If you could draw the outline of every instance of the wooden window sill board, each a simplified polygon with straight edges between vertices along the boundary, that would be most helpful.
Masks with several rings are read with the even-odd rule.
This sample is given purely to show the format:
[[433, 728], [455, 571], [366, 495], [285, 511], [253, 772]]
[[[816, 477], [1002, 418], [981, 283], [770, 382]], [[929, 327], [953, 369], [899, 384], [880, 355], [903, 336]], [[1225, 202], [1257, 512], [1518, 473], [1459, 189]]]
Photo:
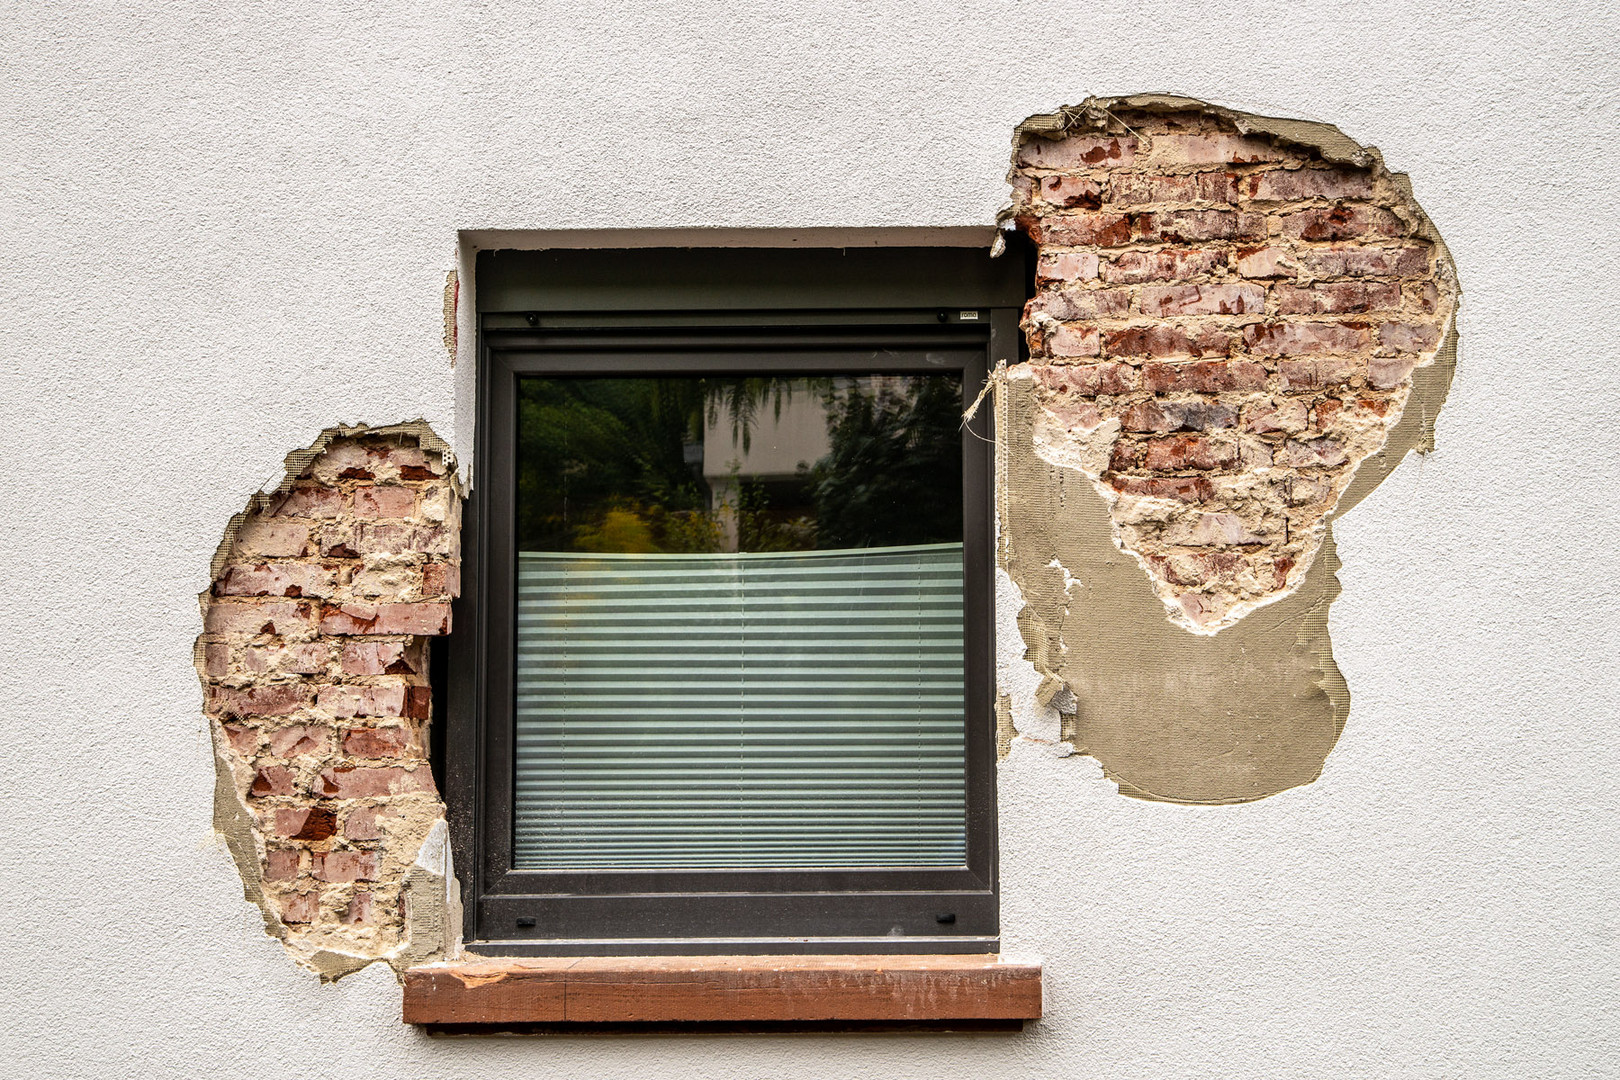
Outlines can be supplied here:
[[531, 1025], [883, 1022], [914, 1024], [962, 1021], [1020, 1022], [1041, 1017], [1043, 968], [1038, 960], [991, 955], [934, 955], [821, 955], [502, 958], [422, 965], [405, 972], [403, 1018], [406, 1023], [459, 1029], [496, 1028]]

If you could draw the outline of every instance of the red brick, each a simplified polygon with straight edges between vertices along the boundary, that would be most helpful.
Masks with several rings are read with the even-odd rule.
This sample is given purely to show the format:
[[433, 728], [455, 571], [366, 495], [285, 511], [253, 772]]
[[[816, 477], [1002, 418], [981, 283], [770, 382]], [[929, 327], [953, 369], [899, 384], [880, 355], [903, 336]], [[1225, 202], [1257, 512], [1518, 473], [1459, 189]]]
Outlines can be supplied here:
[[346, 838], [357, 841], [369, 841], [383, 838], [385, 831], [380, 823], [380, 812], [376, 807], [359, 806], [350, 811], [345, 820], [343, 832]]
[[1120, 493], [1166, 499], [1189, 503], [1205, 502], [1214, 496], [1214, 488], [1205, 476], [1185, 477], [1131, 477], [1114, 475], [1109, 478], [1110, 485]]
[[271, 557], [293, 557], [305, 555], [308, 550], [310, 529], [308, 525], [256, 515], [248, 517], [241, 525], [235, 540], [235, 551], [240, 555]]
[[343, 745], [346, 756], [360, 758], [394, 758], [415, 747], [413, 735], [403, 727], [389, 726], [377, 728], [354, 728], [345, 733]]
[[1097, 279], [1099, 256], [1094, 252], [1061, 252], [1057, 253], [1043, 253], [1038, 257], [1036, 272], [1037, 282], [1044, 284], [1058, 282], [1080, 282]]
[[1415, 367], [1418, 357], [1410, 354], [1404, 354], [1388, 357], [1373, 357], [1368, 364], [1368, 384], [1378, 389], [1388, 389], [1401, 385], [1408, 378]]
[[1371, 344], [1371, 333], [1365, 328], [1339, 323], [1307, 322], [1295, 323], [1254, 324], [1244, 327], [1243, 336], [1249, 351], [1254, 354], [1286, 356], [1360, 352]]
[[1347, 456], [1344, 447], [1334, 439], [1325, 437], [1307, 441], [1287, 440], [1277, 458], [1278, 464], [1294, 467], [1304, 467], [1316, 465], [1336, 466], [1346, 462]]
[[1251, 175], [1244, 180], [1244, 190], [1249, 197], [1264, 201], [1293, 201], [1311, 199], [1370, 199], [1373, 194], [1372, 175], [1367, 171], [1342, 169], [1299, 169], [1273, 171]]
[[1209, 328], [1188, 329], [1174, 326], [1153, 325], [1132, 327], [1109, 333], [1106, 340], [1106, 352], [1112, 356], [1146, 356], [1157, 357], [1184, 356], [1199, 357], [1212, 354], [1224, 355], [1230, 351], [1232, 336]]
[[441, 561], [432, 561], [423, 565], [421, 590], [424, 597], [429, 599], [446, 598], [453, 598], [459, 595], [460, 587], [459, 564]]
[[1117, 472], [1140, 469], [1145, 452], [1145, 443], [1138, 440], [1127, 438], [1121, 438], [1116, 440], [1112, 448], [1109, 465], [1110, 470]]
[[1072, 432], [1093, 430], [1102, 424], [1104, 419], [1101, 413], [1093, 401], [1083, 398], [1072, 399], [1062, 397], [1042, 402], [1043, 409], [1058, 421], [1065, 430]]
[[342, 635], [384, 635], [388, 634], [441, 635], [449, 632], [450, 604], [442, 602], [384, 604], [347, 604], [336, 607], [327, 607], [321, 618], [320, 627], [322, 633]]
[[322, 686], [316, 697], [315, 706], [337, 717], [348, 718], [356, 716], [395, 717], [403, 715], [406, 702], [406, 687], [402, 684], [370, 686], [344, 684]]
[[1057, 368], [1037, 368], [1041, 381], [1055, 391], [1076, 393], [1084, 396], [1115, 395], [1132, 392], [1140, 386], [1138, 370], [1126, 364], [1102, 363], [1100, 364], [1068, 366]]
[[206, 633], [295, 634], [312, 629], [314, 612], [312, 606], [288, 601], [227, 601], [213, 600], [208, 603], [204, 621], [204, 628]]
[[433, 554], [459, 554], [459, 542], [455, 530], [445, 527], [415, 526], [404, 524], [384, 524], [372, 522], [361, 522], [354, 530], [353, 549], [362, 554], [405, 554], [419, 552]]
[[1320, 430], [1324, 430], [1332, 426], [1342, 411], [1344, 403], [1341, 399], [1329, 397], [1318, 401], [1310, 410], [1312, 426]]
[[327, 840], [336, 834], [336, 814], [334, 809], [328, 806], [286, 807], [276, 809], [273, 816], [272, 832], [285, 838], [315, 842]]
[[277, 757], [286, 758], [321, 754], [326, 752], [330, 743], [329, 733], [322, 727], [299, 724], [279, 729], [269, 734], [269, 745], [271, 754]]
[[1176, 436], [1146, 441], [1143, 466], [1150, 471], [1176, 471], [1190, 469], [1204, 471], [1233, 468], [1238, 462], [1238, 450], [1234, 443], [1197, 436]]
[[1237, 249], [1236, 271], [1242, 276], [1249, 278], [1272, 278], [1297, 276], [1297, 270], [1292, 253], [1285, 249], [1277, 247], [1260, 247], [1256, 248]]
[[268, 881], [287, 881], [296, 878], [299, 868], [299, 853], [296, 849], [284, 848], [271, 848], [266, 850], [266, 856], [263, 874], [264, 879]]
[[1108, 283], [1129, 284], [1152, 281], [1174, 282], [1207, 275], [1227, 265], [1227, 253], [1223, 250], [1209, 250], [1172, 248], [1154, 252], [1122, 252], [1100, 267], [1100, 276]]
[[342, 919], [345, 924], [356, 925], [370, 925], [373, 921], [373, 900], [372, 893], [368, 891], [357, 891], [350, 899]]
[[291, 924], [307, 924], [315, 921], [319, 914], [319, 895], [316, 891], [283, 894], [279, 899], [278, 904], [283, 922]]
[[312, 876], [319, 880], [331, 883], [344, 883], [358, 881], [373, 881], [377, 879], [378, 867], [378, 858], [375, 852], [342, 851], [314, 852]]
[[1440, 328], [1432, 323], [1415, 324], [1386, 322], [1379, 325], [1379, 339], [1384, 348], [1410, 352], [1424, 352], [1437, 348], [1440, 338]]
[[1318, 249], [1302, 251], [1296, 256], [1301, 265], [1314, 277], [1364, 277], [1413, 276], [1425, 273], [1429, 270], [1428, 249], [1420, 247], [1373, 248], [1354, 247]]
[[1047, 176], [1040, 178], [1035, 186], [1036, 196], [1040, 201], [1056, 206], [1069, 209], [1079, 208], [1096, 209], [1101, 205], [1101, 186], [1097, 181], [1086, 178], [1070, 176]]
[[1020, 219], [1026, 231], [1037, 244], [1063, 246], [1117, 246], [1129, 243], [1133, 234], [1130, 219], [1121, 214], [1089, 213], [1078, 213], [1065, 215]]
[[1307, 408], [1304, 402], [1284, 398], [1281, 402], [1269, 401], [1245, 408], [1244, 429], [1252, 433], [1295, 432], [1303, 430], [1307, 422]]
[[363, 486], [355, 489], [353, 493], [354, 513], [360, 518], [406, 518], [411, 516], [415, 509], [415, 493], [411, 488], [396, 486]]
[[230, 646], [225, 643], [207, 643], [204, 649], [204, 673], [211, 678], [218, 678], [224, 676], [229, 670], [231, 654]]
[[342, 650], [341, 667], [346, 674], [359, 675], [404, 674], [419, 673], [419, 660], [403, 641], [355, 641], [345, 643]]
[[436, 789], [429, 769], [425, 765], [412, 771], [397, 767], [380, 767], [376, 768], [341, 766], [323, 771], [317, 784], [317, 794], [329, 798], [363, 798], [419, 792], [433, 793]]
[[1042, 336], [1046, 354], [1055, 357], [1094, 357], [1100, 353], [1100, 339], [1097, 327], [1071, 323], [1061, 323], [1046, 330]]
[[221, 725], [230, 745], [235, 752], [245, 757], [251, 757], [258, 751], [262, 735], [257, 728], [234, 724], [225, 723]]
[[1320, 283], [1306, 287], [1284, 284], [1275, 285], [1271, 291], [1277, 302], [1277, 314], [1309, 314], [1366, 312], [1370, 310], [1399, 308], [1401, 301], [1401, 291], [1398, 284], [1360, 281]]
[[1020, 164], [1036, 168], [1065, 169], [1109, 168], [1127, 166], [1133, 162], [1136, 143], [1134, 138], [1124, 137], [1075, 135], [1053, 140], [1037, 136], [1031, 138], [1020, 147], [1017, 158]]
[[1165, 433], [1178, 429], [1181, 425], [1179, 416], [1173, 416], [1156, 400], [1150, 399], [1131, 406], [1121, 416], [1121, 426], [1124, 431]]
[[1140, 290], [1139, 307], [1144, 314], [1160, 316], [1257, 313], [1264, 311], [1266, 291], [1263, 286], [1248, 284], [1212, 284], [1208, 285], [1182, 285], [1147, 287]]
[[1038, 313], [1044, 313], [1059, 321], [1080, 320], [1122, 316], [1128, 313], [1131, 299], [1129, 289], [1048, 288], [1037, 293], [1026, 306], [1026, 318]]
[[423, 531], [410, 524], [387, 524], [363, 523], [357, 525], [353, 532], [352, 547], [363, 555], [370, 554], [402, 554], [419, 550], [418, 534]]
[[[373, 462], [385, 471], [392, 470], [403, 474], [408, 470], [424, 470], [433, 475], [443, 475], [445, 471], [440, 455], [427, 453], [418, 446], [400, 443], [375, 445], [368, 449]], [[425, 475], [414, 479], [429, 479]]]
[[369, 447], [353, 439], [340, 439], [330, 443], [312, 465], [312, 472], [322, 480], [344, 479], [373, 480], [375, 463], [380, 453], [379, 448]]
[[1110, 203], [1135, 204], [1166, 202], [1177, 203], [1202, 202], [1233, 203], [1237, 196], [1237, 176], [1224, 170], [1183, 175], [1132, 174], [1115, 174], [1109, 178], [1109, 199]]
[[1155, 158], [1191, 164], [1261, 163], [1287, 161], [1291, 156], [1289, 152], [1262, 138], [1223, 133], [1202, 135], [1195, 134], [1157, 135], [1152, 137], [1152, 152]]
[[250, 796], [265, 796], [290, 795], [295, 793], [295, 775], [292, 770], [284, 766], [269, 765], [258, 768], [249, 789]]
[[1186, 210], [1133, 215], [1132, 232], [1136, 239], [1148, 242], [1186, 243], [1220, 239], [1229, 240], [1257, 240], [1266, 237], [1266, 219], [1262, 214], [1219, 210]]
[[300, 486], [287, 493], [274, 507], [273, 514], [279, 517], [330, 518], [339, 516], [344, 510], [344, 498], [341, 492], [333, 488]]
[[248, 646], [243, 649], [243, 666], [248, 672], [263, 673], [319, 674], [326, 671], [331, 659], [329, 647], [321, 641], [290, 645], [262, 645]]
[[221, 713], [237, 717], [286, 715], [307, 706], [311, 699], [311, 688], [304, 683], [275, 683], [243, 688], [213, 687], [210, 692], [210, 707]]
[[1229, 407], [1218, 402], [1206, 401], [1162, 401], [1150, 400], [1134, 405], [1121, 416], [1122, 428], [1127, 431], [1164, 433], [1186, 429], [1203, 431], [1233, 427], [1236, 422], [1236, 413]]
[[1365, 412], [1378, 417], [1383, 417], [1394, 403], [1389, 397], [1381, 395], [1363, 395], [1356, 398], [1353, 406], [1359, 411]]
[[1149, 363], [1142, 367], [1142, 382], [1144, 389], [1157, 392], [1191, 391], [1209, 393], [1233, 391], [1250, 391], [1265, 388], [1268, 374], [1263, 366], [1255, 362], [1214, 360], [1189, 363]]
[[1347, 357], [1317, 360], [1284, 361], [1279, 366], [1279, 383], [1282, 389], [1291, 391], [1327, 389], [1341, 386], [1353, 380], [1363, 367], [1359, 361]]
[[335, 585], [336, 573], [334, 569], [303, 561], [287, 561], [274, 563], [240, 564], [227, 567], [216, 584], [216, 595], [298, 597], [322, 597], [330, 595]]
[[1169, 557], [1159, 556], [1151, 560], [1161, 571], [1166, 581], [1176, 585], [1191, 586], [1206, 584], [1239, 568], [1246, 561], [1240, 553], [1222, 551], [1218, 552], [1178, 553]]
[[1357, 205], [1340, 205], [1329, 208], [1307, 210], [1279, 216], [1283, 234], [1309, 241], [1328, 241], [1377, 237], [1394, 237], [1406, 234], [1406, 225], [1390, 211], [1377, 207]]

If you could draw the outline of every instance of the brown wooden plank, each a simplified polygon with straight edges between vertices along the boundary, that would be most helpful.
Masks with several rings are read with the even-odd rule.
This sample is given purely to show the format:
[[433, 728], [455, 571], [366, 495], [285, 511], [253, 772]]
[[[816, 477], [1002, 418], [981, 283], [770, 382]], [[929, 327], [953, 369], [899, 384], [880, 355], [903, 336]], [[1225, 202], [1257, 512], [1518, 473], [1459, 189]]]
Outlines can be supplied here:
[[984, 956], [841, 955], [837, 956], [760, 956], [507, 958], [469, 963], [429, 965], [408, 970], [405, 981], [404, 1019], [411, 1023], [440, 1025], [663, 1022], [1024, 1020], [1041, 1016], [1041, 967], [1039, 962]]

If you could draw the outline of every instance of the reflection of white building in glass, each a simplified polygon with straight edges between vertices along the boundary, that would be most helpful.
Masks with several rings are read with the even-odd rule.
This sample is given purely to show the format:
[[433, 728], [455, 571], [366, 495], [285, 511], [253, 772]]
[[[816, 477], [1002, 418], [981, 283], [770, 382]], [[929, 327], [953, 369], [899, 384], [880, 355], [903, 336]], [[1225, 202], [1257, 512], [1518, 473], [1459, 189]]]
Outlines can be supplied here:
[[772, 400], [762, 404], [756, 412], [749, 430], [748, 446], [743, 445], [742, 430], [723, 407], [706, 417], [702, 446], [702, 475], [710, 490], [710, 509], [716, 513], [722, 532], [722, 551], [738, 550], [737, 512], [741, 483], [771, 484], [794, 481], [802, 468], [807, 468], [829, 452], [826, 411], [821, 394], [800, 385], [782, 399], [779, 411]]

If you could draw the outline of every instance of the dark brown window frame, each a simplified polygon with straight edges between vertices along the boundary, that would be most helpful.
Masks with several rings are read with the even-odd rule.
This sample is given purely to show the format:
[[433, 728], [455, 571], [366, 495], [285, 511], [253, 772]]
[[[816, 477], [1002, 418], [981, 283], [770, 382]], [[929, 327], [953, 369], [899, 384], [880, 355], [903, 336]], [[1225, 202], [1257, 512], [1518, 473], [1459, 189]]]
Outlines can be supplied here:
[[534, 955], [995, 952], [999, 944], [995, 819], [992, 529], [990, 409], [963, 431], [968, 855], [965, 868], [888, 871], [519, 871], [511, 868], [511, 726], [513, 513], [516, 380], [525, 375], [960, 372], [967, 396], [975, 394], [997, 359], [1017, 360], [1024, 273], [1012, 258], [993, 263], [981, 249], [888, 249], [849, 252], [717, 249], [482, 253], [478, 263], [481, 329], [475, 490], [464, 515], [463, 587], [450, 644], [443, 773], [469, 945], [484, 954]]

